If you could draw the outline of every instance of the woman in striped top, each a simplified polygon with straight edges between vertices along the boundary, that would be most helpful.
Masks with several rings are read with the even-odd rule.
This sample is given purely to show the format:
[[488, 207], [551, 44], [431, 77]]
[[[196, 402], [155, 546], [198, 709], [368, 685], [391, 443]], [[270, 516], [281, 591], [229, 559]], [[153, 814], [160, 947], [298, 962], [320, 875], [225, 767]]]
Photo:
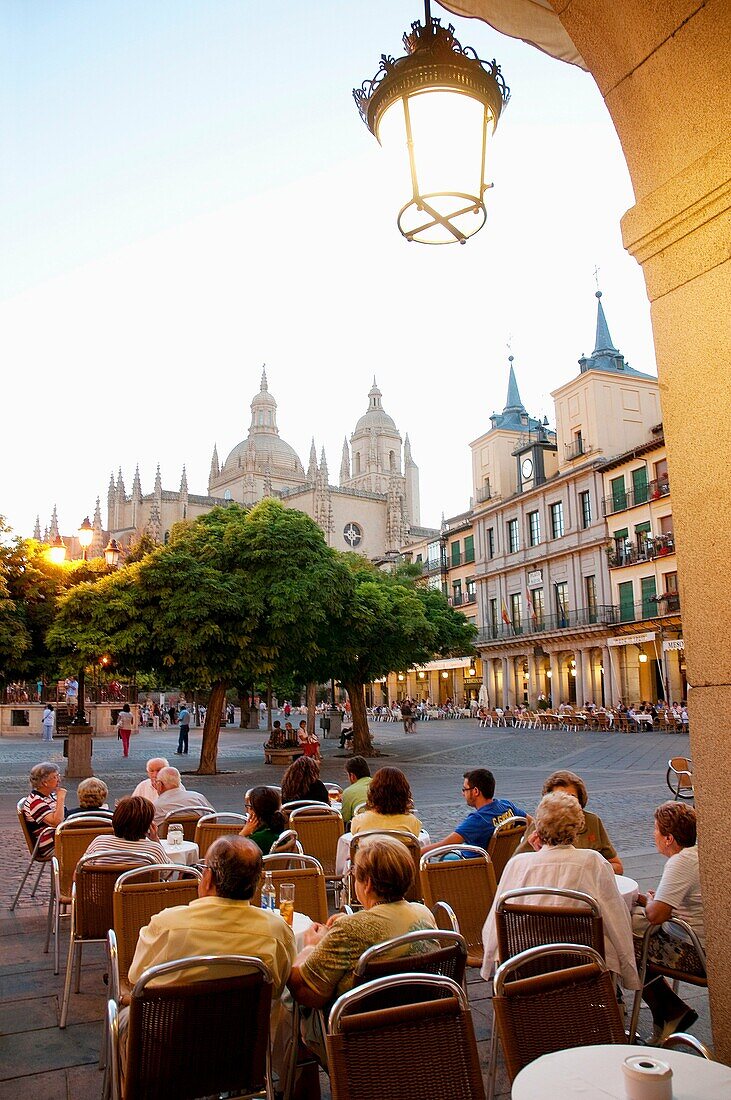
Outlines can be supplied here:
[[165, 852], [157, 837], [156, 827], [153, 823], [154, 805], [142, 796], [128, 796], [120, 799], [116, 806], [112, 818], [113, 836], [103, 835], [96, 837], [88, 847], [86, 855], [98, 855], [107, 862], [121, 862], [133, 865], [137, 862], [144, 863], [149, 861], [134, 859], [138, 854], [142, 853], [153, 857], [154, 862], [163, 864], [168, 862]]

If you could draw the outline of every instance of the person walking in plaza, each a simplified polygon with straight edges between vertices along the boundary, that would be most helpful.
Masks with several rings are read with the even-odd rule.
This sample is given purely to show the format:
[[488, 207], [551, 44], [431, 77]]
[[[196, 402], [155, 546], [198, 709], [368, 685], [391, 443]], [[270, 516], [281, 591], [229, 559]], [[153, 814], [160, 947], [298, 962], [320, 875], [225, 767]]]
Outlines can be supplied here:
[[129, 747], [131, 734], [134, 723], [134, 720], [129, 703], [125, 703], [119, 713], [117, 723], [118, 738], [122, 740], [123, 748], [123, 755], [125, 758], [129, 756]]
[[45, 742], [51, 742], [53, 739], [53, 734], [55, 722], [55, 714], [53, 705], [49, 703], [44, 710], [42, 720], [42, 740]]
[[411, 700], [407, 697], [401, 702], [401, 714], [403, 722], [404, 732], [406, 734], [413, 732], [413, 713]]
[[176, 752], [177, 755], [188, 754], [189, 742], [188, 740], [191, 717], [187, 704], [183, 702], [181, 705], [178, 717], [179, 723], [179, 735], [178, 746]]
[[78, 700], [78, 680], [73, 676], [66, 679], [65, 684], [65, 692], [66, 702], [69, 712], [76, 712]]

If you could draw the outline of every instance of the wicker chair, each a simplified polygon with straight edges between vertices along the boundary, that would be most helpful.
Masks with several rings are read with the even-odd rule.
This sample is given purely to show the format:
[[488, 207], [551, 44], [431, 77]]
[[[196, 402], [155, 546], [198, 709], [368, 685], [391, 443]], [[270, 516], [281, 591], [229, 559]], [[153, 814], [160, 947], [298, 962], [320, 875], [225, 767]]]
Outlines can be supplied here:
[[[28, 864], [20, 884], [10, 907], [11, 912], [15, 907], [27, 880], [34, 865], [39, 863], [39, 870], [30, 896], [34, 897], [46, 866], [50, 866], [53, 854], [52, 850], [43, 856], [38, 856], [38, 849], [40, 842], [40, 834], [37, 840], [34, 840], [31, 834], [28, 821], [23, 811], [23, 807], [26, 801], [26, 797], [22, 797], [17, 804], [16, 810], [26, 846], [30, 855]], [[51, 911], [52, 899], [49, 903], [49, 929], [50, 925], [52, 910]]]
[[271, 872], [275, 889], [283, 882], [295, 884], [295, 910], [305, 914], [314, 922], [325, 923], [328, 917], [326, 882], [322, 867], [316, 858], [307, 854], [271, 853], [263, 858], [262, 878], [252, 899], [252, 905], [261, 905], [261, 889], [264, 872]]
[[666, 782], [676, 801], [681, 800], [692, 800], [694, 796], [694, 790], [691, 760], [681, 756], [672, 758], [668, 762], [666, 777]]
[[180, 824], [183, 828], [184, 841], [194, 842], [198, 822], [202, 817], [210, 815], [211, 811], [206, 808], [190, 806], [171, 811], [157, 824], [157, 831], [160, 839], [167, 839], [168, 829], [171, 824]]
[[304, 853], [315, 857], [322, 866], [328, 887], [334, 889], [336, 907], [339, 907], [343, 876], [336, 873], [336, 860], [338, 841], [345, 831], [341, 813], [322, 803], [310, 803], [294, 807], [289, 816], [289, 827], [296, 831], [299, 842]]
[[[377, 979], [342, 995], [331, 1010], [326, 1038], [332, 1100], [377, 1100], [398, 1095], [400, 1100], [422, 1100], [426, 1097], [447, 1097], [451, 1100], [484, 1100], [484, 1090], [472, 1020], [466, 996], [458, 984], [445, 976], [410, 973]], [[376, 996], [379, 1000], [395, 990], [409, 1003], [368, 1012], [367, 1006]]]
[[[414, 931], [372, 946], [361, 955], [354, 972], [354, 985], [360, 985], [380, 977], [416, 972], [420, 973], [439, 974], [449, 977], [459, 985], [463, 985], [467, 961], [467, 944], [459, 933], [435, 929]], [[411, 950], [416, 945], [417, 951]]]
[[526, 817], [513, 816], [497, 825], [490, 840], [488, 848], [488, 854], [493, 865], [496, 882], [499, 882], [506, 864], [515, 852], [526, 833], [527, 821]]
[[714, 1056], [710, 1050], [703, 1042], [693, 1035], [680, 1032], [676, 1032], [669, 1036], [662, 1042], [661, 1047], [664, 1049], [679, 1050], [687, 1053], [696, 1055], [710, 1061], [715, 1061]]
[[[446, 903], [456, 915], [458, 926], [468, 945], [468, 966], [481, 967], [483, 958], [482, 929], [493, 902], [497, 888], [494, 872], [490, 858], [484, 849], [469, 845], [455, 845], [436, 848], [421, 857], [420, 864], [425, 904], [434, 909], [440, 902]], [[461, 858], [443, 859], [455, 854]]]
[[[120, 1086], [118, 1006], [112, 999], [108, 1003], [108, 1019], [112, 1050], [111, 1077], [113, 1100], [155, 1096], [156, 1100], [190, 1100], [223, 1092], [250, 1097], [273, 1097], [270, 1075], [270, 1016], [272, 997], [272, 977], [267, 967], [255, 957], [231, 956], [189, 958], [156, 966], [145, 972], [134, 987], [130, 1001], [123, 1091]], [[190, 971], [204, 966], [207, 974], [220, 975], [202, 980], [185, 980]], [[166, 984], [155, 984], [164, 977]]]
[[[600, 954], [589, 947], [562, 943], [532, 948], [503, 963], [495, 974], [493, 1003], [496, 1027], [502, 1044], [508, 1076], [511, 1082], [523, 1067], [545, 1054], [579, 1046], [626, 1043], [625, 1032], [612, 978]], [[571, 958], [573, 966], [555, 970], [555, 962]], [[533, 976], [521, 977], [521, 971], [529, 970]]]
[[199, 857], [203, 859], [208, 848], [215, 840], [222, 836], [239, 834], [246, 823], [246, 816], [236, 813], [223, 812], [221, 813], [208, 813], [197, 819], [195, 827], [194, 839], [199, 849]]
[[278, 838], [274, 841], [270, 850], [270, 855], [285, 853], [290, 853], [303, 854], [301, 845], [299, 843], [296, 831], [289, 829], [281, 833]]
[[[85, 853], [92, 840], [98, 836], [114, 834], [109, 818], [98, 817], [91, 813], [87, 815], [74, 815], [57, 826], [54, 839], [54, 853], [52, 859], [52, 884], [51, 903], [54, 940], [54, 975], [59, 973], [60, 920], [62, 911], [66, 911], [71, 902], [73, 877], [79, 860]], [[45, 950], [48, 953], [51, 928], [51, 921], [49, 921]]]
[[[66, 1028], [73, 970], [76, 961], [76, 993], [80, 991], [82, 952], [84, 944], [92, 942], [106, 943], [108, 930], [113, 926], [113, 889], [119, 875], [130, 868], [130, 862], [125, 863], [121, 856], [119, 863], [106, 863], [98, 859], [99, 854], [82, 856], [77, 865], [71, 892], [71, 920], [70, 939], [59, 1027]], [[153, 857], [145, 853], [135, 853], [135, 865], [142, 863], [155, 864]]]
[[[687, 922], [677, 917], [671, 917], [663, 924], [674, 926], [682, 936], [691, 942], [703, 967], [703, 974], [699, 975], [660, 965], [654, 962], [650, 963], [654, 972], [672, 980], [675, 991], [680, 981], [707, 988], [707, 968], [705, 952], [696, 933]], [[641, 959], [638, 968], [641, 986], [645, 984], [647, 972], [649, 951], [652, 934], [657, 928], [651, 925], [646, 929], [643, 939]], [[629, 1034], [630, 1042], [634, 1042], [637, 1032], [642, 996], [642, 988], [635, 991]]]
[[358, 903], [355, 895], [354, 876], [353, 868], [358, 847], [366, 837], [383, 836], [389, 836], [399, 840], [410, 852], [414, 865], [414, 876], [410, 887], [405, 896], [405, 900], [421, 902], [424, 900], [420, 872], [421, 850], [418, 839], [414, 834], [405, 830], [367, 830], [352, 837], [350, 845], [349, 868], [347, 874], [347, 899], [349, 904]]

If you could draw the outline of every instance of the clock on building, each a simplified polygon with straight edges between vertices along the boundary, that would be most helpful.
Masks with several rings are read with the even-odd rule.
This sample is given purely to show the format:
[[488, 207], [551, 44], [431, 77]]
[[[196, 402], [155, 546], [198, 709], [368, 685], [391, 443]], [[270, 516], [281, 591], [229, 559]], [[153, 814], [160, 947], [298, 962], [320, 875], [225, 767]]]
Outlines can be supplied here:
[[523, 459], [521, 466], [522, 479], [527, 480], [531, 478], [533, 474], [533, 461], [529, 456]]
[[355, 548], [361, 543], [363, 535], [361, 527], [356, 522], [350, 522], [344, 526], [343, 534], [344, 540], [350, 548]]

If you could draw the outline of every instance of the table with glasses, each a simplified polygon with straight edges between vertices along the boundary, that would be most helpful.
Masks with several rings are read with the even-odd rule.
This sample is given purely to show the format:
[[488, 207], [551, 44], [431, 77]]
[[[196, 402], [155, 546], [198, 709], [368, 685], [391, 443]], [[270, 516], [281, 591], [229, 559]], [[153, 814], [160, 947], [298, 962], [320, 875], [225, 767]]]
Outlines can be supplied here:
[[684, 1052], [632, 1045], [617, 1044], [576, 1047], [544, 1055], [523, 1068], [514, 1079], [511, 1095], [512, 1100], [543, 1100], [548, 1096], [561, 1096], [563, 1100], [589, 1100], [592, 1096], [604, 1100], [627, 1100], [622, 1066], [626, 1058], [636, 1056], [664, 1062], [672, 1071], [672, 1100], [708, 1100], [731, 1096], [731, 1068]]
[[615, 882], [618, 890], [631, 913], [635, 905], [639, 892], [639, 884], [633, 879], [624, 875], [615, 875]]
[[[351, 832], [346, 832], [339, 838], [337, 847], [336, 858], [336, 874], [341, 875], [345, 874], [349, 865], [350, 845], [353, 838]], [[421, 849], [430, 844], [430, 837], [427, 831], [422, 829], [419, 834], [418, 841]]]
[[175, 864], [189, 866], [195, 865], [199, 860], [199, 846], [194, 842], [184, 841], [180, 844], [173, 844], [167, 839], [160, 840], [160, 842], [166, 854], [168, 861]]
[[[306, 914], [295, 911], [293, 915], [293, 922], [292, 929], [295, 936], [297, 952], [299, 953], [305, 946], [305, 942], [304, 938], [307, 931], [313, 922]], [[278, 909], [274, 911], [279, 913]]]

